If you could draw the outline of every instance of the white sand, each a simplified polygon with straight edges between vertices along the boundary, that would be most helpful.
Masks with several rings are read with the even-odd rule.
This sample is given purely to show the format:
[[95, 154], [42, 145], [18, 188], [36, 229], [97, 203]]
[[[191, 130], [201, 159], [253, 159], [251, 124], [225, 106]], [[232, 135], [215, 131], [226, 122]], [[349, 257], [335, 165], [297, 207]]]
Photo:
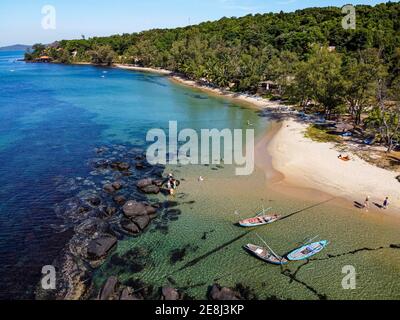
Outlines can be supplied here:
[[145, 67], [139, 67], [131, 65], [117, 64], [112, 65], [116, 68], [128, 70], [143, 72], [155, 73], [165, 75], [170, 75], [172, 72], [168, 70], [162, 69], [151, 68]]
[[[400, 208], [400, 183], [395, 179], [400, 173], [394, 172], [379, 168], [366, 162], [354, 155], [349, 154], [353, 159], [347, 163], [338, 159], [339, 152], [332, 143], [318, 143], [304, 137], [306, 125], [292, 120], [285, 120], [281, 128], [272, 138], [268, 136], [258, 142], [256, 149], [256, 163], [266, 172], [268, 180], [276, 181], [281, 179], [293, 186], [313, 189], [336, 196], [363, 203], [367, 195], [371, 197], [371, 207], [373, 202], [382, 204], [387, 195], [390, 199], [391, 208]], [[223, 89], [211, 87], [175, 74], [168, 70], [151, 68], [145, 68], [127, 65], [116, 64], [115, 67], [123, 69], [167, 75], [173, 80], [187, 86], [230, 99], [238, 100], [258, 109], [282, 107], [278, 103], [258, 97], [235, 93]], [[264, 154], [267, 150], [269, 155]], [[280, 173], [272, 172], [276, 170]]]
[[226, 98], [235, 100], [247, 103], [250, 106], [257, 109], [262, 109], [268, 107], [275, 107], [279, 104], [258, 96], [252, 95], [248, 95], [244, 93], [238, 93], [232, 92], [228, 90], [213, 87], [208, 85], [204, 85], [196, 81], [190, 80], [184, 77], [177, 75], [172, 75], [171, 79], [181, 84], [201, 90], [208, 93], [217, 95]]
[[262, 109], [268, 107], [275, 107], [280, 104], [278, 104], [267, 99], [257, 96], [248, 95], [243, 93], [236, 93], [226, 90], [219, 88], [215, 88], [211, 86], [202, 84], [196, 81], [190, 80], [183, 76], [175, 74], [175, 73], [169, 70], [157, 68], [141, 67], [131, 65], [119, 64], [112, 65], [116, 68], [135, 71], [144, 72], [154, 73], [169, 76], [171, 80], [172, 80], [181, 84], [187, 86], [212, 94], [235, 100], [246, 103], [250, 106], [258, 109]]
[[379, 168], [366, 162], [351, 153], [352, 161], [345, 162], [338, 159], [339, 153], [332, 143], [317, 143], [303, 136], [307, 125], [291, 120], [285, 120], [281, 128], [272, 139], [268, 147], [268, 151], [272, 157], [272, 166], [285, 176], [285, 180], [292, 185], [310, 188], [325, 192], [332, 195], [363, 203], [368, 194], [371, 198], [371, 207], [373, 202], [382, 204], [387, 195], [390, 199], [391, 206], [400, 207], [400, 183], [394, 178], [400, 174], [398, 173]]

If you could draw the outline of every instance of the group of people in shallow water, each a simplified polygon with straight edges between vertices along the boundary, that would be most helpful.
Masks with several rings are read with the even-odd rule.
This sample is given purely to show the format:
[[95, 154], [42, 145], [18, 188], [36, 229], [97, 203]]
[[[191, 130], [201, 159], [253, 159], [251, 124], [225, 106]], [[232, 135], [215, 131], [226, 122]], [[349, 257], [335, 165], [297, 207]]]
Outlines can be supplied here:
[[[363, 207], [367, 212], [370, 208], [370, 196], [367, 196], [367, 197], [363, 205]], [[390, 203], [389, 202], [389, 197], [386, 197], [384, 201], [382, 206], [380, 208], [385, 210], [389, 208]]]
[[172, 173], [170, 173], [168, 174], [167, 183], [167, 188], [170, 195], [174, 195], [177, 188], [179, 184], [179, 183], [174, 177]]
[[[173, 174], [171, 173], [169, 173], [167, 177], [166, 183], [167, 185], [167, 189], [170, 195], [174, 195], [177, 189], [180, 184], [180, 181], [174, 178]], [[203, 182], [205, 180], [201, 175], [198, 179], [199, 182]]]

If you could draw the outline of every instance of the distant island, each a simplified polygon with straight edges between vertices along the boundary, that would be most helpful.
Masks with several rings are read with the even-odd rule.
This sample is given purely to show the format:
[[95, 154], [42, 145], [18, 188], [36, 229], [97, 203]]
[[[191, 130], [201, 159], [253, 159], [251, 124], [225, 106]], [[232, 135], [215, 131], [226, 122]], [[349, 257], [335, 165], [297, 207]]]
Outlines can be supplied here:
[[31, 45], [15, 44], [17, 45], [12, 45], [8, 46], [0, 47], [0, 51], [25, 51], [32, 48], [32, 46]]

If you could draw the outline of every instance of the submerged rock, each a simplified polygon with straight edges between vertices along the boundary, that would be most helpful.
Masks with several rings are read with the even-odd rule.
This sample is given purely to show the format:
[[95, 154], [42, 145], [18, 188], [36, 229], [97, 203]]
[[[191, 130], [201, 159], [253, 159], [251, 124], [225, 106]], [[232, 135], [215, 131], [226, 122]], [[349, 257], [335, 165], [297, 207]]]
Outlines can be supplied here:
[[161, 291], [162, 291], [161, 296], [161, 300], [172, 301], [180, 300], [180, 298], [181, 298], [179, 293], [176, 289], [169, 287], [163, 287]]
[[139, 216], [132, 219], [132, 220], [142, 231], [150, 224], [150, 220], [151, 220], [149, 216]]
[[93, 196], [93, 197], [88, 198], [88, 200], [87, 200], [91, 205], [96, 207], [100, 205], [101, 203], [101, 198], [97, 196]]
[[108, 193], [111, 194], [115, 192], [117, 190], [112, 186], [114, 185], [108, 184], [107, 184], [103, 186], [103, 190]]
[[161, 183], [160, 185], [158, 180], [156, 181], [150, 178], [146, 178], [139, 181], [137, 184], [138, 189], [147, 194], [158, 194], [160, 191], [160, 186], [163, 184]]
[[140, 229], [135, 223], [128, 219], [122, 219], [121, 222], [121, 227], [126, 231], [129, 233], [133, 234], [137, 234], [140, 233]]
[[97, 233], [106, 233], [109, 227], [108, 223], [98, 218], [93, 217], [86, 220], [76, 227], [75, 228], [75, 232], [78, 234], [85, 235], [83, 236], [91, 237]]
[[160, 192], [160, 188], [158, 186], [154, 185], [150, 185], [140, 189], [140, 190], [146, 194], [159, 194]]
[[118, 210], [114, 207], [107, 207], [104, 211], [107, 217], [111, 217], [115, 215], [117, 211]]
[[112, 187], [116, 190], [118, 191], [122, 189], [123, 188], [123, 184], [121, 182], [117, 181], [113, 183], [112, 182]]
[[116, 293], [117, 293], [118, 285], [118, 279], [115, 277], [113, 276], [107, 279], [107, 280], [100, 291], [98, 299], [101, 300], [111, 300]]
[[153, 180], [151, 178], [141, 179], [137, 184], [137, 187], [141, 189], [152, 185], [153, 184]]
[[229, 301], [240, 300], [240, 294], [227, 287], [222, 287], [217, 284], [214, 284], [211, 289], [209, 294], [209, 298], [212, 300], [221, 301]]
[[131, 218], [137, 216], [150, 215], [155, 214], [157, 210], [153, 207], [133, 200], [126, 202], [123, 207], [123, 211], [126, 217]]
[[127, 200], [126, 199], [124, 196], [117, 196], [113, 198], [114, 202], [119, 205], [122, 206], [126, 203]]
[[95, 161], [93, 165], [94, 168], [99, 169], [107, 169], [109, 167], [110, 163], [110, 161], [109, 160], [101, 159], [96, 161]]
[[111, 163], [111, 168], [115, 170], [124, 171], [128, 171], [130, 168], [131, 167], [129, 163], [123, 162], [115, 162]]
[[87, 250], [87, 254], [89, 259], [98, 260], [104, 258], [113, 248], [117, 243], [117, 239], [113, 236], [103, 236], [101, 237], [91, 241], [88, 246]]
[[133, 289], [129, 287], [123, 289], [120, 296], [120, 300], [131, 301], [143, 300], [143, 297], [139, 295], [137, 295], [133, 293]]
[[143, 162], [137, 162], [135, 165], [136, 169], [141, 170], [145, 168], [145, 164], [144, 166]]

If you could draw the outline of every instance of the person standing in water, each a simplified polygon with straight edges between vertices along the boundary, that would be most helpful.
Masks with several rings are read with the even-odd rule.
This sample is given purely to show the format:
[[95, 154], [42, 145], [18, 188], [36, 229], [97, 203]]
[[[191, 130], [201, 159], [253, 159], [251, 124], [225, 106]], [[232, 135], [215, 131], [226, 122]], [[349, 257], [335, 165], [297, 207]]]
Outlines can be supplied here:
[[389, 205], [389, 197], [386, 197], [386, 198], [383, 203], [383, 209], [386, 209], [384, 210], [388, 209]]
[[365, 208], [367, 212], [368, 211], [370, 207], [370, 201], [369, 203], [370, 197], [371, 196], [367, 196], [365, 201], [364, 204], [364, 210]]

